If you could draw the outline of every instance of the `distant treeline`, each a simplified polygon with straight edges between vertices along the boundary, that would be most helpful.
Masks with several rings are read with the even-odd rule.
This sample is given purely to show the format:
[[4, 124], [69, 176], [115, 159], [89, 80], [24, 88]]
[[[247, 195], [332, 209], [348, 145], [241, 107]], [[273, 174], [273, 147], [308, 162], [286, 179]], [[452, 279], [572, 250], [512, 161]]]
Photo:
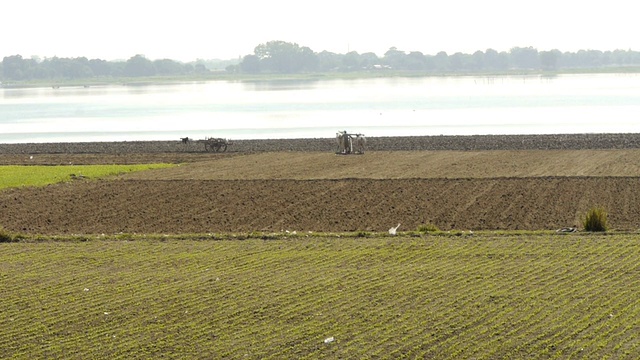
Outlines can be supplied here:
[[73, 58], [46, 58], [42, 60], [35, 58], [26, 59], [19, 55], [4, 57], [0, 67], [0, 78], [5, 81], [72, 79], [82, 79], [100, 77], [130, 77], [204, 75], [216, 71], [240, 74], [283, 74], [325, 72], [400, 71], [422, 72], [429, 74], [502, 72], [512, 70], [547, 71], [564, 71], [574, 69], [594, 69], [612, 67], [640, 67], [640, 52], [629, 50], [601, 51], [597, 50], [581, 50], [577, 52], [562, 52], [558, 50], [540, 51], [532, 47], [514, 47], [508, 52], [489, 49], [468, 54], [458, 52], [450, 55], [445, 52], [440, 52], [434, 55], [426, 55], [418, 51], [402, 51], [392, 46], [382, 57], [370, 52], [360, 54], [354, 51], [342, 54], [325, 51], [317, 53], [307, 47], [283, 41], [272, 41], [256, 46], [254, 53], [235, 60], [200, 60], [190, 63], [183, 63], [168, 59], [151, 61], [142, 55], [136, 55], [125, 61], [108, 61], [83, 57]]
[[640, 52], [628, 50], [603, 51], [593, 50], [581, 50], [575, 53], [556, 50], [540, 51], [532, 47], [514, 47], [508, 52], [499, 52], [495, 50], [477, 51], [472, 54], [456, 53], [450, 55], [445, 52], [440, 52], [434, 55], [426, 55], [418, 51], [407, 52], [391, 47], [382, 58], [371, 52], [360, 54], [354, 51], [342, 55], [325, 51], [316, 53], [307, 47], [301, 47], [294, 43], [279, 41], [272, 41], [257, 46], [253, 54], [244, 56], [236, 67], [230, 66], [226, 70], [244, 73], [285, 73], [314, 72], [378, 70], [389, 69], [407, 71], [434, 73], [473, 73], [515, 70], [531, 70], [556, 71], [568, 69], [613, 67], [640, 66]]
[[0, 79], [6, 81], [13, 80], [17, 81], [32, 80], [68, 80], [94, 78], [98, 77], [107, 78], [163, 76], [173, 76], [205, 74], [215, 70], [223, 70], [226, 66], [238, 64], [238, 60], [200, 60], [190, 63], [183, 63], [168, 59], [164, 59], [151, 61], [142, 55], [136, 55], [125, 61], [109, 61], [98, 59], [89, 59], [85, 57], [69, 58], [61, 58], [55, 57], [42, 60], [35, 58], [26, 59], [19, 55], [4, 57], [0, 67]]

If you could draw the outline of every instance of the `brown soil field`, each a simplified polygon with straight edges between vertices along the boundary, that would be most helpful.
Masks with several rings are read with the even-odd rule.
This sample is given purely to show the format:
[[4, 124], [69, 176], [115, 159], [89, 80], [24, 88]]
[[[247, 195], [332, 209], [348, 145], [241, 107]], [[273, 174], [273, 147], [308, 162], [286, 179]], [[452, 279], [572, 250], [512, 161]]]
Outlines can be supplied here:
[[0, 164], [44, 164], [48, 165], [169, 162], [180, 164], [173, 168], [148, 171], [97, 181], [77, 180], [45, 187], [9, 189], [0, 192], [0, 225], [10, 231], [32, 234], [86, 234], [147, 233], [162, 234], [266, 231], [329, 232], [364, 231], [383, 232], [401, 222], [400, 230], [415, 230], [419, 225], [432, 224], [444, 230], [550, 230], [578, 224], [586, 211], [597, 205], [608, 210], [610, 226], [618, 230], [638, 230], [640, 215], [640, 136], [632, 134], [601, 135], [371, 138], [365, 155], [342, 156], [333, 154], [333, 139], [257, 140], [233, 143], [226, 154], [212, 154], [184, 147], [174, 142], [139, 143], [33, 144], [0, 145]]

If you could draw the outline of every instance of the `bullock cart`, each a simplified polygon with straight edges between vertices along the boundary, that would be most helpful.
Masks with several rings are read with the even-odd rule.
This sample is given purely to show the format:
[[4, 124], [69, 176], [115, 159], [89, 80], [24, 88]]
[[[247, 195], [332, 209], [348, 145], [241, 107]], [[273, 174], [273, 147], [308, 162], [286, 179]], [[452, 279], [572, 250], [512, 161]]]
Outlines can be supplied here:
[[226, 152], [227, 148], [231, 143], [228, 139], [222, 138], [206, 138], [203, 140], [194, 140], [187, 137], [181, 138], [182, 144], [188, 145], [193, 142], [202, 143], [204, 146], [205, 151], [210, 152]]
[[201, 142], [204, 142], [204, 146], [206, 151], [211, 152], [224, 152], [227, 150], [227, 146], [231, 143], [227, 140], [229, 139], [219, 138], [204, 138], [206, 139]]

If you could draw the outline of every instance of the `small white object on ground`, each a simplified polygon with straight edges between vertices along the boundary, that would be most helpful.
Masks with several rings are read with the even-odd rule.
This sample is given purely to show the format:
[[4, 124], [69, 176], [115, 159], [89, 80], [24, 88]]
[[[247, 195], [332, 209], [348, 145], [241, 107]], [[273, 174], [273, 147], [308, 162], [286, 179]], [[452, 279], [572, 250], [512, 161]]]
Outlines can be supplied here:
[[399, 227], [402, 224], [398, 223], [399, 224], [395, 227], [391, 227], [389, 230], [389, 234], [392, 235], [396, 235], [396, 232]]

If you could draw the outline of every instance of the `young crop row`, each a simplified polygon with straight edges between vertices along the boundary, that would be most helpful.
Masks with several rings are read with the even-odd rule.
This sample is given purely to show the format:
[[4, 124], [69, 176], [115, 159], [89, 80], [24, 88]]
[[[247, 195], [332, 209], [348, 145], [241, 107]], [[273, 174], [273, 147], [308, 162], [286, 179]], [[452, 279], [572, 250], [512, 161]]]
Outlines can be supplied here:
[[253, 358], [509, 358], [538, 357], [636, 358], [640, 353], [637, 335], [640, 311], [634, 291], [639, 284], [637, 257], [640, 247], [636, 235], [505, 236], [341, 238], [337, 237], [266, 240], [255, 239], [208, 241], [182, 240], [92, 240], [85, 242], [6, 243], [0, 245], [0, 279], [3, 285], [3, 307], [0, 317], [0, 346], [8, 358], [135, 358], [146, 357]]
[[20, 166], [16, 165], [0, 166], [0, 189], [12, 187], [29, 186], [43, 186], [49, 184], [67, 181], [75, 179], [93, 178], [97, 178], [138, 171], [169, 167], [175, 165], [167, 164], [143, 164], [141, 165], [76, 165], [54, 166]]

